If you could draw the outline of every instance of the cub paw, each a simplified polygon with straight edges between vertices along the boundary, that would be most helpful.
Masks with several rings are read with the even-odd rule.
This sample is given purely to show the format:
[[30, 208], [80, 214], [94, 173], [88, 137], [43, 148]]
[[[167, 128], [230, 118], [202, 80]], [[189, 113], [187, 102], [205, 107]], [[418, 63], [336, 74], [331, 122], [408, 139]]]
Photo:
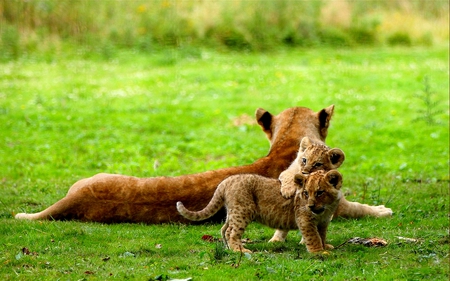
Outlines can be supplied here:
[[243, 247], [238, 247], [240, 248], [234, 248], [233, 251], [237, 252], [248, 253], [252, 253], [252, 251]]
[[295, 194], [296, 190], [295, 186], [291, 186], [287, 187], [283, 186], [281, 188], [281, 194], [284, 198], [288, 199], [290, 198]]
[[334, 246], [330, 244], [325, 244], [325, 250], [330, 250], [334, 249]]
[[327, 251], [324, 250], [326, 249], [320, 248], [307, 248], [307, 251], [312, 254], [321, 254]]

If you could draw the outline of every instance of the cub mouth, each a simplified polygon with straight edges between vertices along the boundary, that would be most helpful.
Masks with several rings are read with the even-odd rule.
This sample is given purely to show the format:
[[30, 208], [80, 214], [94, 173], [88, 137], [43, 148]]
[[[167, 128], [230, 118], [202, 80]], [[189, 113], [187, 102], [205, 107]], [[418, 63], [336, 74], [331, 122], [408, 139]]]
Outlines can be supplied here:
[[319, 214], [324, 213], [322, 212], [326, 209], [323, 207], [321, 208], [316, 209], [314, 208], [310, 208], [311, 211], [315, 214]]

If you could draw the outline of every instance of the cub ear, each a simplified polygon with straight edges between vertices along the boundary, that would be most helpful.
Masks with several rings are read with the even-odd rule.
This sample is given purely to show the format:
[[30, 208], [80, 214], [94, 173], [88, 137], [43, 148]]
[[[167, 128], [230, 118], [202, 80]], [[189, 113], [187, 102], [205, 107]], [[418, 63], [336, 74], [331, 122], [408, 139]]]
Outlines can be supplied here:
[[261, 108], [258, 108], [256, 111], [255, 116], [256, 114], [256, 119], [258, 123], [266, 134], [270, 140], [272, 135], [271, 126], [273, 118], [272, 114], [271, 114], [267, 111]]
[[300, 152], [304, 152], [308, 146], [310, 146], [312, 144], [311, 140], [307, 137], [303, 137], [305, 138], [302, 138], [300, 145]]
[[306, 182], [307, 178], [306, 176], [300, 173], [294, 176], [294, 181], [298, 186], [298, 188], [296, 189], [302, 188], [304, 187]]
[[336, 169], [341, 166], [345, 159], [345, 155], [343, 151], [341, 149], [337, 148], [333, 148], [327, 152], [328, 157], [332, 165], [332, 169]]
[[335, 188], [338, 189], [340, 189], [342, 185], [342, 175], [336, 170], [330, 170], [330, 171], [326, 173], [325, 178], [326, 181]]
[[334, 105], [330, 105], [329, 107], [322, 109], [319, 113], [318, 111], [319, 124], [320, 128], [319, 126], [320, 133], [324, 141], [326, 137], [327, 137], [329, 124], [330, 121], [334, 111]]

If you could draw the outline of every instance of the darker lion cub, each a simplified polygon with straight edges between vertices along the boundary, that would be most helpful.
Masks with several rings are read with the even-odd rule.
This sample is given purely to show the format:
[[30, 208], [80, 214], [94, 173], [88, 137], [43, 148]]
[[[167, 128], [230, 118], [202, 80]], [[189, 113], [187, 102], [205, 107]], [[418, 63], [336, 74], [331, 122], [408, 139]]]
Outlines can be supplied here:
[[211, 201], [203, 210], [196, 212], [187, 210], [181, 202], [177, 202], [177, 208], [181, 215], [190, 220], [199, 221], [209, 218], [225, 205], [227, 212], [226, 222], [220, 230], [225, 244], [231, 249], [235, 251], [252, 252], [242, 246], [241, 237], [250, 221], [257, 221], [270, 227], [285, 230], [300, 229], [308, 251], [317, 252], [332, 248], [332, 246], [325, 243], [327, 227], [342, 195], [340, 190], [342, 183], [342, 176], [337, 170], [326, 171], [319, 170], [307, 176], [300, 174], [295, 175], [295, 183], [297, 187], [297, 191], [294, 197], [290, 199], [284, 199], [280, 192], [280, 182], [276, 179], [265, 178], [261, 176], [248, 174], [231, 176], [220, 183]]

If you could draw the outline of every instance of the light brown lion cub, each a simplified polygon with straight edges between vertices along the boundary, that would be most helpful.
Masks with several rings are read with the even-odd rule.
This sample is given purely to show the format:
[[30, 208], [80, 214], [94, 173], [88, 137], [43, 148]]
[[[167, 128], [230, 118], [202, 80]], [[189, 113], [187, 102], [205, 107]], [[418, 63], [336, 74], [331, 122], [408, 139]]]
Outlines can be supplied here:
[[300, 229], [308, 251], [312, 253], [334, 248], [330, 245], [325, 243], [327, 228], [333, 214], [337, 207], [342, 196], [340, 189], [342, 184], [342, 176], [337, 170], [326, 171], [319, 170], [307, 176], [300, 174], [295, 175], [295, 183], [297, 191], [292, 199], [285, 199], [280, 193], [280, 182], [276, 179], [267, 178], [257, 175], [246, 174], [231, 176], [220, 183], [212, 199], [203, 210], [196, 212], [187, 210], [181, 202], [177, 202], [177, 208], [181, 215], [190, 220], [199, 221], [209, 218], [225, 205], [227, 212], [226, 222], [221, 229], [221, 233], [226, 246], [235, 251], [252, 252], [242, 246], [241, 237], [250, 221], [257, 221], [270, 227], [286, 231], [294, 229]]
[[[334, 169], [336, 169], [341, 166], [345, 159], [345, 154], [341, 149], [337, 148], [331, 149], [322, 142], [314, 141], [307, 137], [304, 137], [301, 141], [297, 157], [293, 162], [288, 169], [282, 172], [279, 177], [281, 184], [281, 193], [285, 198], [289, 198], [293, 196], [297, 189], [295, 182], [294, 184], [295, 175], [299, 173], [307, 175], [318, 170], [328, 171]], [[288, 231], [277, 230], [269, 242], [280, 242], [285, 241]]]
[[304, 137], [301, 142], [297, 157], [293, 162], [288, 169], [282, 172], [279, 177], [281, 184], [281, 193], [286, 198], [293, 196], [296, 191], [296, 187], [293, 183], [296, 174], [301, 173], [306, 175], [319, 170], [327, 171], [339, 168], [345, 160], [345, 154], [341, 149], [337, 148], [331, 149], [322, 142], [315, 142], [306, 137]]

